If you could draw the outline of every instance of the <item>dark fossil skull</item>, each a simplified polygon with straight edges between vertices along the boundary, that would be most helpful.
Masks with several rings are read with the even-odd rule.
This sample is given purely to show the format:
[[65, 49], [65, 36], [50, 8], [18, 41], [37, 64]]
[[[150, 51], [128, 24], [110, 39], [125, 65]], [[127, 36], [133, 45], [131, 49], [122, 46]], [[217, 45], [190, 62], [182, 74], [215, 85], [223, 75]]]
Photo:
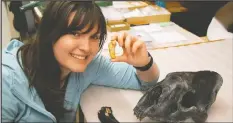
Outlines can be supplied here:
[[146, 117], [148, 117], [153, 120], [164, 122], [181, 122], [186, 120], [190, 118], [195, 122], [205, 122], [208, 116], [207, 111], [210, 107], [215, 101], [218, 92], [223, 82], [222, 77], [218, 73], [209, 71], [199, 71], [197, 72], [173, 72], [168, 74], [162, 81], [157, 83], [156, 85], [152, 87], [147, 91], [145, 93], [139, 101], [134, 109], [134, 113], [140, 120]]

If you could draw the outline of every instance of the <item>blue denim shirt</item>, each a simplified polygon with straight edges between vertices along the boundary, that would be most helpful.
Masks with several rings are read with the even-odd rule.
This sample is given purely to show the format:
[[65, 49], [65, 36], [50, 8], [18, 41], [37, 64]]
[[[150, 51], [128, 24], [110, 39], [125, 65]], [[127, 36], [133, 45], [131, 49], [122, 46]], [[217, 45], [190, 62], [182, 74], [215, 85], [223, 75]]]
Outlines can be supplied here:
[[[12, 40], [6, 47], [2, 52], [2, 121], [5, 122], [57, 122], [55, 117], [51, 113], [46, 110], [44, 105], [37, 93], [35, 88], [29, 88], [29, 84], [27, 79], [24, 73], [19, 65], [17, 61], [16, 54], [19, 47], [23, 45], [23, 43], [17, 40]], [[109, 58], [101, 56], [102, 55], [98, 54], [83, 73], [71, 73], [68, 79], [68, 83], [66, 91], [65, 98], [64, 107], [72, 112], [67, 112], [61, 119], [61, 121], [71, 122], [75, 122], [77, 108], [80, 101], [80, 97], [82, 93], [88, 86], [92, 84], [112, 87], [126, 89], [134, 89], [139, 90], [155, 84], [158, 80], [149, 83], [147, 82], [140, 81], [136, 75], [136, 70], [132, 66], [125, 63], [112, 63]]]

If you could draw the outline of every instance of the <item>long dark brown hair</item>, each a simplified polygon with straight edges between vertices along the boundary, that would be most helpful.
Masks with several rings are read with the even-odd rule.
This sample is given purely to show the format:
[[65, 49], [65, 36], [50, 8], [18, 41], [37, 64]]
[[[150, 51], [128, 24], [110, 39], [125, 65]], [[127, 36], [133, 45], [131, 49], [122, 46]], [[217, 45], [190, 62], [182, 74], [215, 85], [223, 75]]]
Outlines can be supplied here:
[[[103, 46], [104, 42], [106, 38], [106, 24], [104, 16], [102, 13], [100, 8], [95, 3], [91, 2], [59, 1], [54, 1], [48, 3], [46, 8], [44, 12], [36, 35], [34, 39], [26, 43], [21, 47], [19, 49], [17, 53], [18, 59], [18, 63], [22, 58], [22, 65], [20, 65], [28, 79], [30, 87], [34, 87], [42, 100], [44, 104], [46, 109], [53, 114], [58, 121], [62, 117], [65, 112], [64, 105], [65, 90], [60, 88], [60, 79], [61, 71], [58, 63], [54, 55], [53, 50], [53, 44], [63, 35], [69, 33], [69, 31], [80, 30], [84, 28], [89, 24], [87, 32], [92, 30], [97, 23], [98, 27], [98, 31], [100, 34], [100, 50]], [[72, 12], [75, 12], [75, 16], [69, 25], [69, 17]]]

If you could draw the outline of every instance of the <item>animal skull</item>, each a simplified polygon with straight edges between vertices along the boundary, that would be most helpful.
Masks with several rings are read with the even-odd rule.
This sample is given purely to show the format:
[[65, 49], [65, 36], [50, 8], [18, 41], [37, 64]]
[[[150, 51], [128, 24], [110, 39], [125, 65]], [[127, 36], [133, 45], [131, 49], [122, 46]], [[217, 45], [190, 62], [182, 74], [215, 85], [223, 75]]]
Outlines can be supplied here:
[[223, 81], [222, 77], [218, 73], [210, 71], [199, 71], [197, 72], [177, 72], [169, 73], [162, 81], [157, 83], [156, 85], [152, 87], [147, 91], [145, 93], [139, 101], [134, 109], [134, 113], [140, 120], [146, 117], [148, 117], [153, 120], [164, 122], [180, 122], [190, 118], [195, 122], [205, 122], [208, 116], [207, 111], [214, 102], [216, 98], [217, 94], [219, 90], [222, 85]]

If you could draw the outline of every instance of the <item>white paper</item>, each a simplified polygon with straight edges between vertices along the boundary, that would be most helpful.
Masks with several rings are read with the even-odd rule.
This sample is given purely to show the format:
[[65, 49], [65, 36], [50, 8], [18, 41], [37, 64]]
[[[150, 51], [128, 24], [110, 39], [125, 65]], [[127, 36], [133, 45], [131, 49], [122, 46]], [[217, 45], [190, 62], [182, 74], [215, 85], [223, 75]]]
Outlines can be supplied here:
[[146, 32], [142, 30], [136, 30], [132, 29], [129, 31], [129, 35], [130, 34], [137, 37], [141, 40], [145, 42], [152, 42], [153, 40], [153, 38]]
[[[162, 27], [158, 24], [151, 24], [146, 27], [146, 31], [149, 32], [161, 31], [162, 29]], [[144, 28], [145, 28], [145, 27], [144, 26]]]
[[134, 26], [130, 28], [132, 28], [132, 29], [140, 31], [140, 30], [143, 31], [144, 31], [144, 30], [143, 26]]
[[167, 12], [167, 10], [163, 8], [159, 7], [159, 8], [152, 6], [148, 5], [150, 6], [144, 7], [139, 9], [141, 12], [142, 13], [145, 15], [149, 16], [150, 15], [156, 15], [165, 14], [169, 14], [169, 12]]
[[141, 1], [113, 1], [113, 7], [116, 8], [128, 8], [133, 7], [140, 6], [144, 4], [147, 4]]
[[143, 25], [131, 27], [136, 30], [143, 31], [150, 33], [152, 32], [161, 31], [163, 28], [158, 24], [151, 24], [147, 25]]
[[144, 15], [137, 9], [134, 10], [123, 14], [123, 15], [125, 18], [134, 17], [139, 17]]
[[141, 6], [143, 4], [139, 1], [135, 2], [130, 2], [131, 5], [136, 6]]
[[113, 7], [116, 8], [127, 8], [132, 7], [132, 5], [125, 1], [113, 1]]
[[140, 9], [141, 13], [142, 13], [146, 16], [151, 15], [155, 15], [159, 12], [153, 7], [149, 6], [141, 8]]
[[188, 40], [184, 37], [184, 36], [179, 33], [175, 31], [161, 31], [163, 32], [159, 32], [151, 33], [151, 35], [157, 44], [158, 43], [163, 43], [161, 44], [166, 43], [179, 42]]
[[105, 19], [110, 20], [120, 20], [124, 19], [124, 18], [121, 12], [117, 11], [116, 9], [111, 6], [107, 7], [101, 7], [101, 9], [105, 18]]

